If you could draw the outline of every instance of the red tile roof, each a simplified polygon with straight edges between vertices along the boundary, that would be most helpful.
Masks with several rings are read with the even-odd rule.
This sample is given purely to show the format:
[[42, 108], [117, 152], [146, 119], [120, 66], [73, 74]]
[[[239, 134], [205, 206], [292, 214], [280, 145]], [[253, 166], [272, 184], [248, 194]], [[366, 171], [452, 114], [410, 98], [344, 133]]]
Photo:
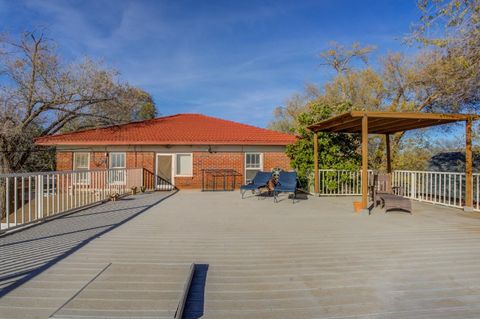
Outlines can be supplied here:
[[295, 142], [296, 136], [221, 119], [198, 114], [177, 114], [139, 122], [134, 122], [115, 126], [47, 136], [36, 139], [35, 144], [40, 145], [211, 145], [287, 145]]

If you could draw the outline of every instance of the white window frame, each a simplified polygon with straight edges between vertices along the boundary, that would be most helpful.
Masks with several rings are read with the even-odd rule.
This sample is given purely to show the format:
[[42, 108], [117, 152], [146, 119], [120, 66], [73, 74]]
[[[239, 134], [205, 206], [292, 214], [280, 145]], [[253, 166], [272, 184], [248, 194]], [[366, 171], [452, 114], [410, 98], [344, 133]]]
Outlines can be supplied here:
[[[174, 176], [177, 177], [193, 177], [193, 153], [175, 153], [174, 156], [175, 157], [174, 164]], [[184, 175], [182, 174], [177, 174], [177, 168], [178, 162], [177, 164], [178, 156], [179, 155], [186, 155], [190, 156], [191, 160], [190, 168], [191, 174]]]
[[[110, 169], [114, 170], [117, 169], [126, 169], [127, 163], [126, 164], [127, 159], [126, 152], [109, 152], [108, 155], [108, 167], [109, 171]], [[122, 167], [112, 167], [112, 155], [115, 154], [123, 154], [124, 158], [124, 166]], [[124, 179], [120, 180], [111, 181], [110, 176], [109, 177], [109, 184], [112, 185], [125, 185], [126, 183], [126, 173], [123, 174], [123, 178]], [[108, 174], [111, 174], [115, 171], [112, 171]]]
[[[263, 156], [264, 158], [264, 153], [260, 152], [245, 152], [244, 159], [244, 182], [247, 183], [247, 176], [246, 172], [249, 170], [259, 171], [263, 171], [264, 167]], [[260, 168], [247, 168], [247, 154], [249, 155], [253, 154], [258, 155], [256, 154], [260, 155]]]
[[[84, 170], [89, 172], [90, 168], [90, 152], [73, 152], [73, 166], [72, 168], [75, 172]], [[76, 156], [80, 154], [86, 154], [87, 156], [87, 167], [85, 168], [79, 168], [81, 169], [76, 168]], [[77, 185], [89, 185], [90, 183], [90, 174], [86, 172], [86, 179], [81, 179], [77, 176], [78, 174], [79, 173], [74, 173], [73, 183]]]

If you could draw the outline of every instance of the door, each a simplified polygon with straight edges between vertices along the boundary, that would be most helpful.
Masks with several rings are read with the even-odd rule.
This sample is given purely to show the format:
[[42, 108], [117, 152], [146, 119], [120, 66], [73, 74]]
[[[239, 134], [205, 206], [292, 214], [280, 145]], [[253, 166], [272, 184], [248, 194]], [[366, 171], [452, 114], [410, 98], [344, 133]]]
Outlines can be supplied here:
[[156, 178], [156, 188], [160, 190], [172, 190], [174, 181], [173, 176], [173, 158], [172, 154], [157, 154], [156, 163], [156, 176], [159, 178]]

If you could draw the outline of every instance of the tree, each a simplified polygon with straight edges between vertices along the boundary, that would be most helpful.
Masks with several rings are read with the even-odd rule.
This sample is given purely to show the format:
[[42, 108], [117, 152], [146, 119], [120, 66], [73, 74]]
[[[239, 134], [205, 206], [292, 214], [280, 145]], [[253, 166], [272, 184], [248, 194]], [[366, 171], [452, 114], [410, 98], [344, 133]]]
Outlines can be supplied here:
[[144, 93], [141, 100], [139, 101], [141, 102], [137, 112], [136, 111], [135, 118], [137, 120], [146, 120], [156, 118], [158, 115], [158, 113], [154, 102], [153, 99], [148, 93], [144, 92]]
[[320, 53], [321, 65], [329, 66], [333, 68], [338, 74], [344, 74], [352, 72], [352, 63], [357, 59], [361, 61], [366, 64], [368, 64], [368, 55], [374, 50], [374, 46], [366, 46], [362, 47], [358, 42], [353, 43], [350, 48], [344, 46], [335, 42], [330, 43], [330, 48]]
[[[0, 41], [0, 167], [2, 174], [27, 170], [37, 170], [52, 169], [54, 165], [53, 149], [40, 149], [35, 147], [33, 140], [37, 137], [54, 134], [63, 130], [85, 128], [119, 123], [131, 120], [132, 114], [136, 115], [146, 102], [152, 101], [148, 94], [119, 81], [117, 72], [87, 58], [80, 63], [64, 64], [56, 52], [54, 43], [41, 33], [30, 32], [24, 34], [17, 40], [3, 35]], [[5, 185], [0, 184], [0, 203], [3, 215], [6, 209]]]
[[[88, 59], [78, 63], [64, 64], [55, 50], [55, 44], [42, 33], [24, 33], [18, 40], [5, 36], [0, 43], [0, 116], [1, 123], [0, 132], [0, 166], [3, 173], [14, 172], [24, 170], [30, 158], [37, 150], [32, 142], [34, 138], [55, 133], [64, 130], [115, 124], [130, 120], [128, 114], [132, 114], [134, 108], [139, 105], [138, 90], [118, 81], [118, 72]], [[141, 101], [145, 101], [144, 95]]]
[[281, 106], [274, 109], [274, 117], [268, 126], [270, 129], [288, 133], [295, 131], [297, 121], [296, 120], [299, 114], [306, 110], [307, 103], [317, 98], [321, 95], [317, 87], [312, 84], [305, 85], [304, 93], [302, 94], [297, 93], [287, 100], [285, 106]]
[[382, 101], [384, 93], [380, 76], [371, 68], [363, 69], [358, 69], [353, 66], [359, 62], [363, 64], [368, 64], [368, 55], [374, 50], [373, 46], [362, 46], [356, 42], [349, 47], [346, 47], [337, 43], [332, 43], [330, 48], [320, 53], [321, 65], [330, 67], [337, 72], [332, 80], [326, 83], [323, 88], [319, 88], [312, 84], [307, 85], [301, 95], [297, 93], [287, 100], [285, 106], [277, 107], [274, 111], [274, 119], [269, 123], [269, 128], [285, 132], [293, 132], [296, 128], [298, 115], [308, 109], [307, 105], [310, 103], [333, 105], [344, 103], [350, 103], [354, 109], [369, 109], [376, 108]]
[[[418, 6], [422, 14], [419, 23], [414, 26], [413, 32], [409, 40], [422, 44], [424, 48], [429, 49], [425, 71], [425, 76], [432, 92], [431, 105], [435, 108], [448, 108], [450, 104], [455, 110], [463, 110], [478, 111], [480, 102], [480, 0], [418, 0]], [[430, 59], [434, 63], [428, 63]]]
[[138, 121], [155, 118], [157, 115], [156, 107], [150, 94], [138, 88], [124, 85], [118, 88], [114, 99], [102, 102], [92, 106], [96, 114], [101, 114], [101, 117], [80, 117], [67, 123], [61, 130], [61, 132], [67, 132], [96, 127], [100, 127], [108, 125], [133, 121]]
[[[313, 157], [313, 134], [306, 127], [317, 122], [328, 118], [336, 114], [340, 114], [352, 108], [351, 104], [345, 103], [335, 105], [331, 105], [320, 103], [312, 102], [307, 105], [307, 109], [298, 115], [296, 126], [296, 133], [300, 137], [295, 144], [287, 146], [286, 154], [290, 157], [292, 167], [296, 169], [303, 183], [307, 181], [313, 171], [314, 164]], [[351, 134], [336, 134], [318, 133], [318, 151], [320, 168], [349, 169], [359, 168], [360, 158], [358, 151], [360, 144], [359, 137]]]

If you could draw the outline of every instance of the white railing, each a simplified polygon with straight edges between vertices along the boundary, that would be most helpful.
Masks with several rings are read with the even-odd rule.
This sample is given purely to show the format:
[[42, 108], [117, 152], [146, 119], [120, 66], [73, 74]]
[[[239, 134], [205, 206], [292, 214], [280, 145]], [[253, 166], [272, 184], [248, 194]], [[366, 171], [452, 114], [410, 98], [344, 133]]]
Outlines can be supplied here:
[[63, 171], [32, 173], [6, 174], [0, 175], [0, 215], [1, 219], [0, 232], [22, 225], [42, 220], [55, 215], [103, 201], [109, 198], [114, 194], [122, 195], [132, 192], [132, 188], [144, 186], [149, 189], [153, 188], [154, 183], [146, 181], [144, 169], [140, 168], [132, 169], [87, 170], [77, 171]]
[[[453, 207], [461, 208], [465, 206], [465, 173], [423, 171], [396, 170], [392, 172], [392, 186], [396, 188], [396, 192], [401, 195], [412, 199], [422, 201]], [[337, 196], [352, 196], [361, 195], [361, 175], [360, 171], [323, 169], [319, 171], [319, 195], [328, 196], [328, 195]], [[472, 189], [473, 208], [480, 211], [480, 173], [473, 174]], [[369, 185], [374, 172], [369, 170]]]
[[[461, 208], [465, 206], [465, 196], [466, 192], [465, 185], [466, 180], [465, 173], [445, 172], [421, 171], [406, 171], [402, 170], [393, 172], [392, 181], [393, 185], [399, 188], [402, 195], [413, 199], [447, 206]], [[480, 173], [473, 174], [472, 187], [472, 195], [474, 209], [479, 210], [480, 188], [479, 190]]]
[[[336, 196], [352, 196], [361, 195], [361, 171], [346, 170], [324, 169], [319, 169], [319, 195], [323, 196], [327, 195]], [[374, 172], [369, 170], [369, 180]]]

